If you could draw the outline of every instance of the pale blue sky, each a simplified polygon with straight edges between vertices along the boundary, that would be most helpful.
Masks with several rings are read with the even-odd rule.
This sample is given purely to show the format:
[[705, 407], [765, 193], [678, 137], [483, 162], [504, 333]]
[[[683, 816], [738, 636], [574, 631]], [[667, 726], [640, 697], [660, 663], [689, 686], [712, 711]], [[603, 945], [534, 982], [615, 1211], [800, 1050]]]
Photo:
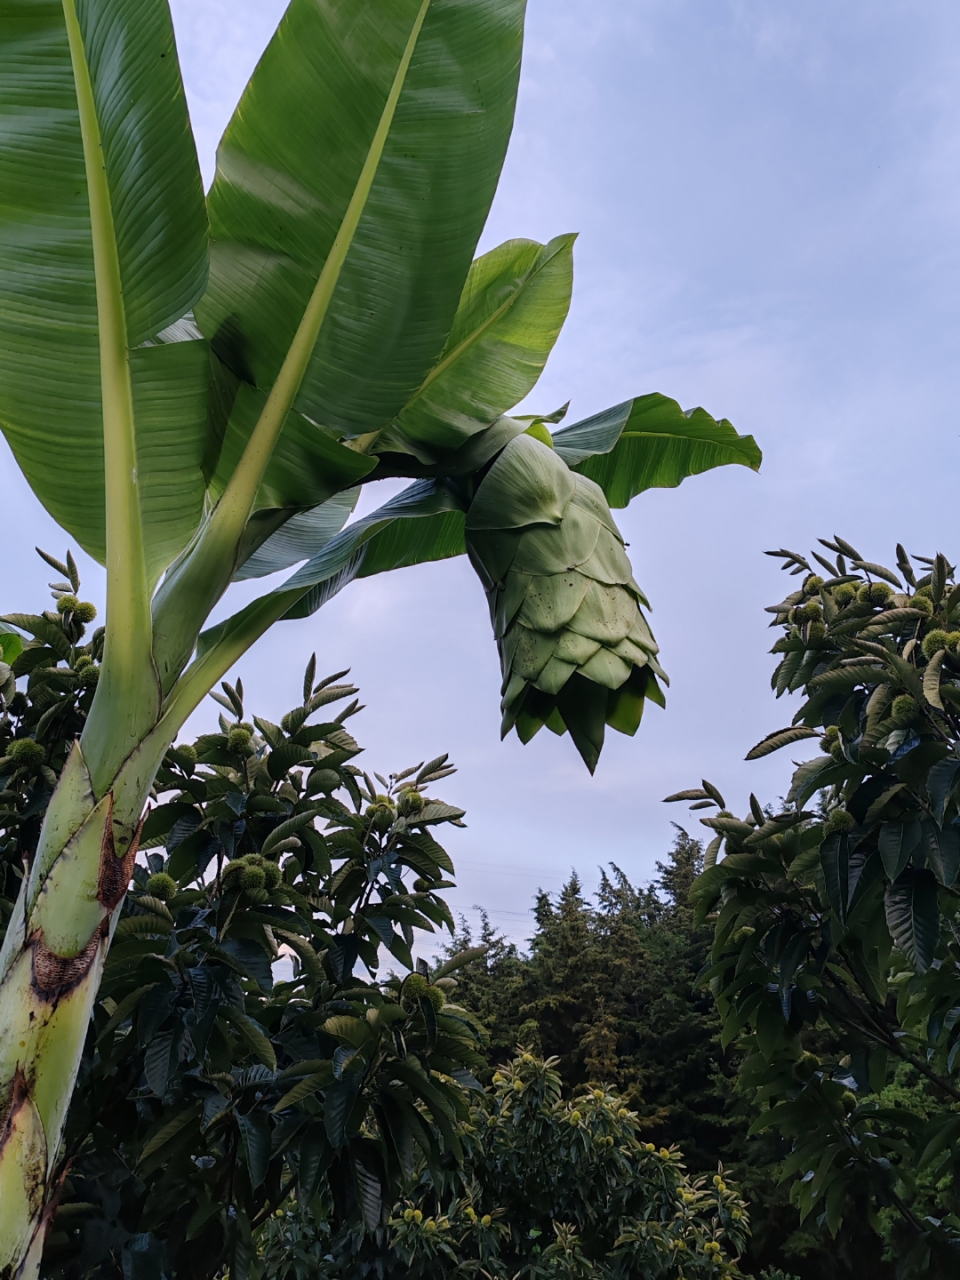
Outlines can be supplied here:
[[[281, 626], [240, 665], [251, 704], [270, 717], [297, 699], [304, 660], [316, 648], [322, 670], [350, 665], [369, 709], [354, 723], [373, 767], [384, 773], [447, 749], [462, 769], [443, 792], [468, 810], [469, 827], [449, 842], [461, 871], [455, 906], [488, 905], [497, 924], [519, 939], [529, 932], [528, 908], [536, 885], [555, 890], [575, 865], [593, 885], [596, 865], [615, 859], [634, 879], [646, 879], [670, 842], [672, 812], [660, 798], [707, 775], [742, 809], [751, 788], [764, 800], [785, 790], [790, 753], [747, 766], [745, 750], [793, 714], [772, 699], [764, 605], [780, 598], [785, 580], [762, 550], [783, 545], [806, 549], [819, 534], [841, 533], [872, 559], [890, 562], [896, 540], [921, 553], [960, 554], [954, 511], [960, 447], [957, 401], [960, 162], [960, 14], [956, 4], [811, 0], [530, 0], [527, 50], [514, 141], [482, 247], [518, 234], [538, 238], [579, 230], [572, 316], [531, 404], [545, 411], [572, 397], [572, 420], [636, 394], [657, 390], [726, 417], [756, 436], [766, 454], [761, 476], [730, 468], [642, 498], [620, 519], [673, 683], [666, 713], [653, 709], [634, 740], [611, 733], [596, 776], [591, 781], [568, 741], [543, 734], [527, 747], [498, 741], [498, 669], [482, 592], [465, 560], [424, 567], [353, 586], [312, 620]], [[218, 135], [283, 6], [272, 0], [174, 0], [173, 7], [202, 164], [209, 177]], [[17, 479], [10, 482], [5, 534], [4, 606], [39, 607], [46, 574], [30, 550], [36, 541], [62, 553], [66, 543]], [[102, 596], [99, 571], [90, 568], [87, 595]]]

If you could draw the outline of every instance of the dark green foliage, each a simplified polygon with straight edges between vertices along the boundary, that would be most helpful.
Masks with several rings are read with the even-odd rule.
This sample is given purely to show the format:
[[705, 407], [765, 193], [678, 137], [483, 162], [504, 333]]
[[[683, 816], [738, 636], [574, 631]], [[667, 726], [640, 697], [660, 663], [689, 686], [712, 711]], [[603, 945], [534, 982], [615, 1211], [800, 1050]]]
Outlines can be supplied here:
[[[308, 1198], [326, 1188], [340, 1218], [382, 1235], [391, 1206], [420, 1158], [432, 1167], [459, 1158], [471, 1070], [481, 1067], [478, 1031], [412, 955], [417, 933], [454, 925], [442, 894], [453, 865], [433, 834], [438, 824], [459, 823], [463, 812], [428, 796], [431, 785], [453, 772], [445, 756], [375, 783], [353, 763], [361, 750], [344, 725], [357, 709], [350, 684], [336, 683], [345, 672], [314, 685], [312, 672], [303, 703], [285, 716], [283, 730], [265, 720], [244, 721], [242, 686], [223, 685], [221, 731], [171, 749], [160, 771], [141, 839], [141, 855], [106, 964], [61, 1153], [62, 1194], [43, 1264], [47, 1277], [214, 1277], [227, 1267], [234, 1278], [258, 1274], [254, 1234], [294, 1187]], [[7, 920], [53, 786], [91, 697], [75, 680], [81, 630], [73, 610], [34, 619], [18, 614], [7, 620], [36, 639], [5, 631], [0, 641], [14, 668], [3, 686], [0, 743], [6, 746], [0, 819], [3, 923]], [[400, 979], [377, 979], [382, 947], [421, 984], [400, 1002]], [[292, 973], [276, 982], [272, 965], [283, 954]], [[38, 762], [10, 751], [10, 741], [31, 745]], [[18, 673], [31, 673], [22, 693], [12, 684]]]
[[[688, 894], [703, 864], [703, 846], [680, 829], [652, 889], [634, 888], [616, 868], [603, 878], [595, 906], [585, 900], [575, 876], [555, 901], [541, 894], [536, 903], [537, 927], [528, 956], [503, 941], [484, 919], [480, 939], [489, 950], [458, 973], [457, 999], [474, 1013], [489, 1034], [489, 1052], [495, 1064], [510, 1060], [518, 1040], [557, 1054], [565, 1087], [614, 1083], [640, 1118], [642, 1136], [662, 1145], [677, 1144], [695, 1173], [712, 1173], [721, 1160], [750, 1204], [752, 1234], [743, 1265], [751, 1275], [772, 1264], [810, 1280], [852, 1280], [860, 1275], [865, 1252], [855, 1228], [845, 1226], [836, 1241], [812, 1222], [803, 1226], [779, 1178], [790, 1145], [773, 1132], [747, 1137], [755, 1113], [747, 1096], [736, 1085], [736, 1049], [721, 1045], [722, 1026], [711, 992], [697, 981], [709, 958], [713, 929], [697, 921]], [[462, 950], [474, 941], [463, 927], [449, 949]], [[688, 797], [700, 803], [710, 793], [699, 788]]]
[[59, 611], [58, 603], [80, 588], [74, 559], [68, 555], [68, 564], [43, 556], [70, 581], [50, 583], [58, 608], [38, 615], [16, 614], [0, 620], [0, 868], [0, 928], [4, 930], [18, 892], [24, 862], [35, 850], [45, 809], [74, 739], [81, 730], [93, 698], [102, 650], [103, 630], [95, 631], [87, 644], [82, 643], [86, 627], [76, 610]]
[[291, 1204], [283, 1218], [273, 1220], [261, 1235], [265, 1273], [280, 1280], [300, 1280], [311, 1272], [321, 1278], [378, 1274], [389, 1280], [438, 1280], [472, 1276], [554, 1278], [558, 1280], [672, 1280], [741, 1275], [735, 1261], [746, 1239], [748, 1217], [741, 1196], [722, 1174], [692, 1179], [685, 1174], [680, 1153], [645, 1142], [636, 1116], [614, 1090], [591, 1087], [564, 1101], [555, 1062], [524, 1051], [494, 1075], [490, 1093], [476, 1096], [466, 1131], [463, 1169], [423, 1172], [418, 1185], [395, 1209], [390, 1222], [389, 1251], [353, 1253], [349, 1236], [318, 1217], [317, 1209]]
[[[849, 543], [824, 542], [837, 561], [815, 556], [833, 574], [818, 590], [826, 625], [821, 636], [796, 617], [800, 591], [769, 609], [783, 634], [773, 647], [781, 659], [772, 679], [775, 692], [802, 691], [804, 698], [793, 722], [822, 732], [823, 755], [798, 766], [782, 813], [768, 817], [753, 807], [743, 820], [724, 810], [701, 820], [716, 833], [711, 865], [693, 887], [702, 919], [711, 919], [715, 933], [709, 978], [724, 1022], [723, 1042], [740, 1046], [742, 1082], [763, 1110], [753, 1130], [779, 1133], [792, 1147], [783, 1171], [799, 1209], [832, 1231], [859, 1229], [861, 1266], [880, 1245], [868, 1224], [885, 1240], [899, 1276], [954, 1277], [960, 1267], [960, 948], [957, 931], [960, 859], [960, 663], [951, 640], [960, 615], [960, 593], [945, 557], [911, 559], [898, 547], [898, 573], [862, 561]], [[779, 551], [795, 574], [810, 569], [804, 556]]]
[[[377, 805], [371, 780], [351, 763], [360, 749], [342, 724], [356, 703], [328, 723], [312, 723], [317, 711], [356, 692], [326, 680], [288, 718], [289, 734], [263, 720], [240, 741], [230, 724], [196, 742], [197, 760], [172, 752], [158, 777], [159, 804], [144, 827], [147, 867], [139, 867], [109, 957], [67, 1130], [64, 1159], [71, 1161], [60, 1213], [48, 1245], [48, 1274], [111, 1276], [137, 1239], [150, 1237], [155, 1256], [180, 1277], [257, 1274], [253, 1235], [295, 1186], [307, 1197], [327, 1185], [340, 1218], [358, 1217], [376, 1234], [411, 1169], [416, 1143], [431, 1164], [457, 1156], [467, 1103], [457, 1075], [481, 1064], [476, 1029], [454, 1004], [440, 1008], [427, 976], [417, 997], [399, 1000], [400, 979], [376, 980], [381, 946], [412, 967], [415, 932], [453, 924], [440, 893], [452, 864], [431, 833], [435, 824], [460, 821], [461, 811], [427, 798], [417, 814], [401, 817], [391, 803], [398, 781], [383, 783], [392, 819], [388, 826], [370, 816]], [[423, 789], [450, 770], [444, 759], [406, 774], [403, 785]], [[271, 967], [283, 949], [293, 968], [292, 980], [275, 982]], [[242, 689], [226, 689], [238, 722], [243, 719]], [[412, 893], [403, 881], [412, 872], [431, 887]]]
[[[521, 958], [486, 926], [481, 940], [491, 947], [486, 956], [461, 971], [457, 995], [489, 1032], [495, 1062], [507, 1060], [518, 1041], [537, 1044], [545, 1054], [556, 1056], [565, 1088], [595, 1083], [614, 1085], [640, 1114], [646, 1134], [660, 1146], [683, 1140], [684, 1156], [695, 1170], [714, 1169], [728, 1138], [724, 1055], [719, 1046], [719, 1023], [710, 994], [697, 988], [696, 977], [709, 955], [710, 930], [695, 926], [686, 895], [702, 864], [702, 846], [679, 831], [668, 864], [660, 863], [657, 889], [635, 888], [617, 866], [602, 874], [596, 904], [587, 903], [575, 874], [555, 900], [541, 892], [535, 902], [536, 929], [528, 957]], [[473, 941], [464, 930], [451, 946], [462, 949]]]

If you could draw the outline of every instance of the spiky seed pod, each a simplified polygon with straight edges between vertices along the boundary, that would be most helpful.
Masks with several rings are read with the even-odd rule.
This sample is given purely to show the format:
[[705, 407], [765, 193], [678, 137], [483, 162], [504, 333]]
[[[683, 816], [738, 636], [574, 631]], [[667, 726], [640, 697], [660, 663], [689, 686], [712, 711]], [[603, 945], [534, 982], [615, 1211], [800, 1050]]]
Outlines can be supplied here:
[[446, 1002], [446, 996], [444, 991], [440, 988], [433, 985], [429, 985], [424, 993], [425, 997], [437, 1012], [441, 1010]]
[[904, 727], [913, 721], [919, 713], [919, 706], [916, 700], [910, 694], [902, 694], [894, 699], [891, 710], [891, 718], [899, 727]]
[[926, 616], [932, 615], [933, 611], [932, 601], [926, 596], [918, 593], [910, 599], [910, 607], [914, 608]]
[[242, 859], [229, 862], [224, 868], [221, 875], [221, 882], [224, 889], [236, 889], [239, 885], [240, 878], [246, 868], [246, 862]]
[[382, 833], [387, 831], [393, 823], [396, 817], [396, 812], [389, 800], [384, 797], [378, 797], [375, 804], [369, 805], [365, 811], [365, 815], [370, 821], [374, 829]]
[[882, 581], [875, 583], [864, 583], [857, 592], [857, 598], [862, 603], [876, 606], [885, 604], [893, 594], [892, 588]]
[[819, 740], [819, 745], [822, 751], [827, 752], [831, 751], [834, 745], [838, 741], [839, 735], [839, 728], [835, 725], [826, 727], [823, 737]]
[[816, 601], [809, 601], [795, 610], [796, 617], [796, 621], [801, 622], [817, 621], [822, 620], [823, 616], [821, 607]]
[[96, 607], [92, 602], [84, 601], [79, 601], [73, 611], [74, 618], [82, 624], [87, 624], [92, 621], [97, 617], [97, 611]]
[[146, 884], [146, 894], [156, 898], [163, 902], [169, 901], [178, 891], [178, 884], [170, 875], [164, 872], [159, 872], [150, 876]]
[[833, 589], [832, 594], [834, 601], [842, 608], [851, 603], [857, 598], [857, 592], [851, 583], [841, 583]]
[[815, 620], [808, 623], [807, 634], [807, 641], [824, 639], [826, 635], [826, 624], [821, 620]]
[[853, 829], [856, 824], [855, 818], [847, 811], [843, 809], [835, 809], [830, 815], [827, 825], [830, 832], [847, 832]]
[[252, 739], [251, 735], [247, 729], [241, 726], [238, 726], [231, 729], [227, 737], [227, 746], [230, 751], [241, 754], [247, 754], [251, 745]]
[[960, 631], [953, 631], [947, 634], [947, 648], [955, 653], [960, 645]]
[[281, 870], [277, 863], [265, 859], [262, 868], [265, 879], [265, 888], [272, 890], [276, 888], [280, 885], [282, 877]]
[[806, 596], [813, 596], [818, 593], [824, 582], [823, 576], [815, 574], [810, 574], [804, 581], [802, 589]]
[[180, 761], [190, 764], [195, 765], [198, 758], [196, 748], [191, 744], [178, 744], [173, 749]]
[[425, 995], [430, 985], [427, 978], [418, 972], [412, 972], [406, 977], [401, 986], [400, 995], [400, 1001], [403, 1007], [409, 1009], [415, 1008], [420, 998]]
[[603, 743], [605, 724], [631, 735], [637, 730], [646, 698], [664, 704], [657, 677], [666, 679], [656, 660], [658, 649], [640, 607], [649, 605], [633, 578], [631, 568], [602, 490], [594, 482], [573, 473], [551, 449], [526, 433], [511, 439], [480, 485], [466, 516], [467, 550], [486, 591], [502, 665], [502, 736], [514, 728], [526, 743], [545, 724], [558, 734], [568, 730], [590, 771], [595, 768]]
[[45, 752], [43, 746], [31, 738], [13, 739], [7, 748], [6, 754], [17, 766], [30, 769], [38, 767], [45, 760]]
[[400, 792], [398, 810], [404, 816], [414, 816], [420, 813], [424, 806], [424, 799], [420, 792], [413, 788], [407, 788]]
[[802, 1054], [795, 1067], [796, 1074], [803, 1080], [809, 1080], [821, 1064], [821, 1060], [813, 1053], [807, 1051]]
[[425, 892], [430, 890], [431, 886], [431, 882], [421, 877], [417, 877], [413, 883], [413, 888], [415, 892]]
[[81, 688], [89, 688], [94, 687], [98, 684], [100, 673], [100, 669], [96, 666], [91, 664], [83, 668], [77, 672], [78, 678], [78, 682]]
[[59, 597], [56, 602], [56, 608], [58, 613], [62, 615], [70, 613], [75, 613], [80, 603], [76, 595], [70, 594], [64, 594]]
[[84, 670], [95, 666], [94, 660], [87, 654], [81, 654], [77, 659], [74, 665], [74, 669], [78, 674]]
[[242, 868], [239, 877], [240, 888], [246, 891], [262, 889], [266, 887], [266, 875], [263, 866], [247, 865]]
[[924, 655], [929, 661], [939, 650], [948, 648], [950, 643], [949, 634], [944, 630], [938, 628], [931, 631], [925, 636], [921, 646]]

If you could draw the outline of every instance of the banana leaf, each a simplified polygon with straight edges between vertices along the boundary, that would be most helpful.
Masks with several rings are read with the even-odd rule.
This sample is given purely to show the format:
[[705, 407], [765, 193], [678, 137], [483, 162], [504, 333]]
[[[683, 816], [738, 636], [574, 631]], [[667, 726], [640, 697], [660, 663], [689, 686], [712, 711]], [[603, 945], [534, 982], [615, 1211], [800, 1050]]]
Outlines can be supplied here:
[[623, 403], [583, 421], [560, 430], [553, 435], [554, 448], [572, 469], [595, 481], [602, 488], [611, 507], [625, 507], [636, 495], [652, 487], [676, 487], [686, 478], [720, 466], [736, 463], [758, 471], [763, 457], [752, 435], [740, 436], [727, 419], [714, 420], [702, 407], [684, 412], [676, 401], [654, 392]]

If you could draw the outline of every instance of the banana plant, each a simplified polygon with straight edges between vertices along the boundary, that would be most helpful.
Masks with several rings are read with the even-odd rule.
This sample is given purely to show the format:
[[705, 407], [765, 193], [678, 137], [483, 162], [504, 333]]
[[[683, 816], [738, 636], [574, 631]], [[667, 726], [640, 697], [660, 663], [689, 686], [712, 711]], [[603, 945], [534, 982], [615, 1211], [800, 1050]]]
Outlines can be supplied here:
[[[144, 807], [161, 760], [190, 713], [237, 659], [276, 621], [309, 615], [354, 578], [467, 552], [486, 590], [503, 669], [503, 730], [527, 740], [542, 726], [569, 734], [592, 771], [608, 725], [633, 734], [647, 699], [663, 703], [657, 652], [610, 507], [723, 463], [759, 467], [760, 451], [728, 423], [658, 395], [641, 396], [587, 421], [552, 432], [561, 414], [532, 419], [506, 416], [535, 386], [571, 300], [573, 237], [511, 241], [473, 261], [511, 133], [521, 56], [525, 0], [292, 0], [222, 138], [210, 192], [201, 183], [167, 0], [0, 0], [0, 425], [33, 492], [53, 518], [105, 568], [107, 611], [101, 666], [89, 717], [61, 772], [0, 958], [0, 1277], [34, 1277], [54, 1201], [57, 1148], [95, 992], [134, 862]], [[206, 620], [232, 583], [297, 566], [290, 577], [214, 628]], [[402, 476], [412, 484], [372, 515], [347, 523], [362, 484]]]

